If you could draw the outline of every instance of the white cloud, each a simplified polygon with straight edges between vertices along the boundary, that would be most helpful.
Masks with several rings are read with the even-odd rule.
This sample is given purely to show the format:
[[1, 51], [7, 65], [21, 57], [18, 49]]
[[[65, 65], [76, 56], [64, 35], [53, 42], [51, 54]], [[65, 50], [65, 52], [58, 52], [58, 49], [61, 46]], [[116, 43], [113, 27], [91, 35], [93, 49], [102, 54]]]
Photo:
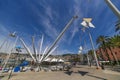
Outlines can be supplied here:
[[52, 8], [49, 6], [47, 7], [46, 8], [46, 13], [50, 19], [54, 19], [53, 18]]
[[50, 38], [55, 39], [58, 34], [57, 30], [55, 29], [54, 24], [53, 26], [51, 22], [48, 18], [44, 18], [42, 23], [45, 29], [45, 31], [49, 37], [52, 37]]
[[[38, 23], [41, 25], [42, 24], [45, 30], [45, 32], [49, 37], [51, 37], [52, 39], [55, 39], [58, 34], [58, 31], [56, 30], [56, 28], [55, 28], [57, 26], [53, 25], [54, 22], [52, 20], [56, 18], [54, 17], [55, 15], [54, 14], [56, 14], [56, 16], [57, 16], [56, 12], [52, 10], [51, 6], [44, 1], [43, 2], [39, 3], [40, 6], [42, 6], [44, 10], [44, 12], [45, 14], [42, 14], [41, 11], [39, 10], [39, 7], [35, 6], [34, 4], [31, 4], [31, 6], [33, 11], [38, 16]], [[53, 15], [54, 15], [54, 16]]]
[[79, 0], [74, 0], [74, 4], [73, 8], [75, 16], [76, 15], [81, 15], [80, 10], [81, 12], [80, 8], [80, 5], [81, 1]]
[[[80, 7], [81, 3], [81, 1], [79, 0], [74, 0], [73, 11], [74, 15], [76, 15], [80, 18], [79, 19], [81, 18], [83, 14]], [[71, 33], [71, 36], [68, 42], [70, 44], [76, 34], [79, 30], [79, 23], [81, 23], [77, 20], [73, 22], [74, 24], [73, 23], [73, 28], [71, 28], [71, 32], [70, 30]], [[71, 12], [72, 12], [72, 10], [68, 11]]]
[[77, 27], [74, 27], [73, 30], [71, 30], [72, 35], [71, 36], [68, 42], [70, 45], [72, 41], [77, 32], [79, 31]]

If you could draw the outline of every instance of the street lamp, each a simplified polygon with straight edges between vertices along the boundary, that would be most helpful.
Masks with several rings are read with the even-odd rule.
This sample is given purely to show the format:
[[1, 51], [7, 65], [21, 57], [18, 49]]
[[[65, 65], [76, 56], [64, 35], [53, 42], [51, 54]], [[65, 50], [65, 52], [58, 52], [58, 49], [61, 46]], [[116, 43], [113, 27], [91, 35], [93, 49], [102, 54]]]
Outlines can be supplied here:
[[81, 45], [79, 48], [79, 51], [82, 51], [83, 49]]
[[[83, 62], [83, 54], [82, 53], [83, 49], [81, 45], [79, 48], [78, 54], [82, 57], [81, 58], [80, 60]], [[82, 55], [80, 55], [80, 54], [81, 54]]]
[[2, 72], [3, 72], [6, 65], [7, 64], [11, 54], [18, 40], [18, 36], [16, 37], [16, 32], [12, 32], [14, 33], [10, 33], [9, 35], [0, 47], [0, 50], [4, 44], [7, 40], [8, 39], [10, 38], [8, 37], [15, 38], [16, 38], [15, 41], [12, 47], [10, 52], [9, 52], [7, 57], [4, 63], [2, 70], [0, 72], [0, 76], [2, 76]]
[[9, 75], [8, 80], [11, 78], [12, 72], [15, 66], [15, 64], [18, 59], [17, 59], [20, 52], [22, 52], [21, 49], [22, 49], [21, 46], [16, 46], [17, 56], [16, 54], [15, 60], [13, 66]]
[[[83, 29], [81, 30], [85, 31], [85, 29], [90, 27], [95, 28], [95, 26], [91, 23], [92, 19], [93, 18], [83, 18], [83, 22], [81, 24], [83, 27]], [[97, 66], [97, 70], [99, 67], [98, 59], [97, 58], [95, 49], [92, 38], [91, 34], [88, 30], [88, 34], [91, 42], [92, 48], [94, 52], [94, 55]]]
[[[88, 64], [89, 66], [90, 64], [89, 57], [88, 53], [86, 53]], [[86, 43], [85, 39], [84, 42], [84, 49], [87, 50]]]

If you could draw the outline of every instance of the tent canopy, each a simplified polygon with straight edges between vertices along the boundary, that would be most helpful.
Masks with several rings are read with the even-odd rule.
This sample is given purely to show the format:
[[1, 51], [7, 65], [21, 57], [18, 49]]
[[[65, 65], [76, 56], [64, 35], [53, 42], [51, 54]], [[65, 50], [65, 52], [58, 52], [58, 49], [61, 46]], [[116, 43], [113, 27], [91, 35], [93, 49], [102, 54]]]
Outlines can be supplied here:
[[64, 62], [64, 60], [62, 59], [52, 58], [48, 58], [43, 61], [50, 62]]

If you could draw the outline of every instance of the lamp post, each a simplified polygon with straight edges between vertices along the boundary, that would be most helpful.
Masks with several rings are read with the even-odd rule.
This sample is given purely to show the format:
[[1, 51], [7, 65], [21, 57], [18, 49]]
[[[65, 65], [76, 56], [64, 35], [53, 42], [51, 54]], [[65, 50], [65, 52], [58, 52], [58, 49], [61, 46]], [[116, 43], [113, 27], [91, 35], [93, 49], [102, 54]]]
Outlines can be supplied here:
[[18, 36], [16, 37], [16, 32], [12, 32], [14, 33], [10, 33], [9, 35], [3, 43], [0, 47], [0, 49], [1, 49], [5, 42], [6, 40], [7, 42], [7, 40], [9, 37], [14, 38], [16, 38], [14, 43], [12, 49], [11, 47], [11, 51], [9, 52], [7, 57], [4, 63], [2, 70], [0, 72], [0, 76], [2, 76], [2, 71], [3, 73], [5, 66], [6, 68], [6, 64], [7, 64], [11, 54], [18, 40]]
[[[83, 28], [85, 32], [85, 29], [90, 27], [95, 28], [95, 26], [91, 23], [92, 19], [93, 18], [83, 18], [83, 22], [80, 24], [84, 27]], [[98, 60], [97, 58], [95, 49], [92, 38], [90, 31], [88, 29], [88, 34], [90, 39], [91, 45], [94, 52], [94, 55], [95, 59], [97, 66], [96, 64], [97, 68], [98, 69], [99, 69], [99, 65]]]
[[16, 48], [17, 53], [15, 58], [13, 66], [9, 75], [8, 80], [11, 78], [12, 73], [15, 66], [16, 62], [18, 59], [19, 52], [21, 52], [21, 48], [22, 47], [18, 46]]
[[83, 63], [83, 57], [82, 53], [83, 49], [81, 45], [79, 48], [78, 54], [81, 54], [81, 60]]
[[[86, 53], [87, 55], [88, 67], [90, 64], [90, 62], [88, 53]], [[85, 39], [84, 42], [84, 49], [87, 50], [86, 43]]]
[[99, 65], [98, 60], [96, 54], [95, 48], [93, 42], [92, 37], [90, 33], [91, 32], [88, 32], [91, 43], [93, 51], [94, 51], [94, 56], [96, 61], [97, 67], [98, 69], [99, 67]]

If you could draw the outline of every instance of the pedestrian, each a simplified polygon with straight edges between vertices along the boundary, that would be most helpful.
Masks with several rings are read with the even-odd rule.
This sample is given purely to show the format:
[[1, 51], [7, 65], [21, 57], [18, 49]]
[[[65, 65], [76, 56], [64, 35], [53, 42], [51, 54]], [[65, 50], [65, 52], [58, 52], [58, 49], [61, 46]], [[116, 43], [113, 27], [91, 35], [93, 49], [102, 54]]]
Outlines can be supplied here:
[[104, 70], [105, 70], [103, 62], [101, 65], [101, 69]]

